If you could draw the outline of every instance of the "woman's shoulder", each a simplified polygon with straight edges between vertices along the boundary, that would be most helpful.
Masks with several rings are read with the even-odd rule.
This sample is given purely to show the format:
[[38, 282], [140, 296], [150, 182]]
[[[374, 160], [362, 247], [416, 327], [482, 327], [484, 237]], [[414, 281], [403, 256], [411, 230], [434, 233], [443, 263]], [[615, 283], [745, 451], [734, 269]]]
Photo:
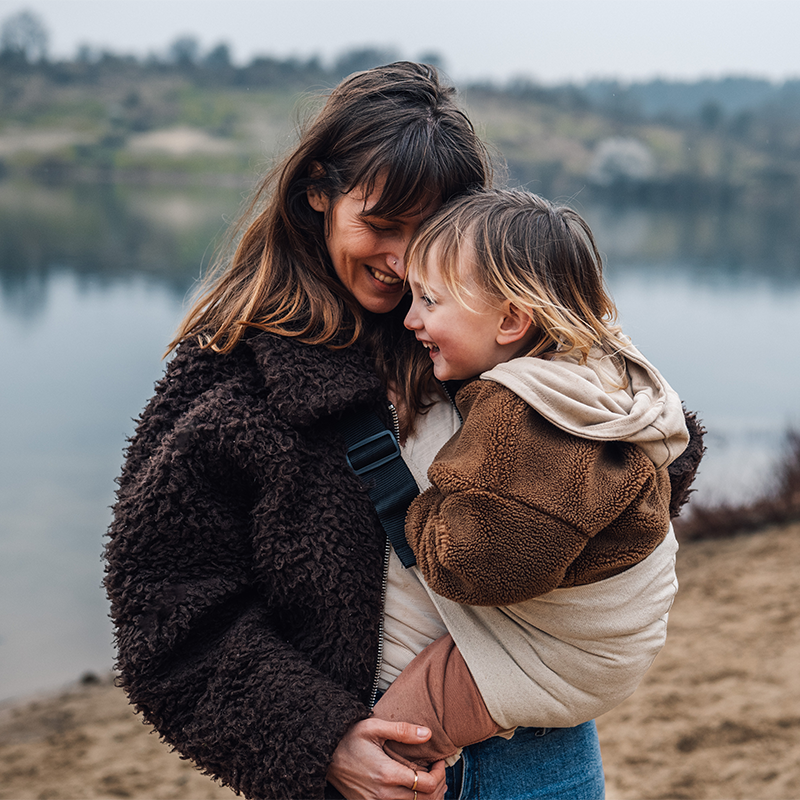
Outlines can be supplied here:
[[265, 333], [251, 338], [244, 343], [252, 353], [260, 379], [269, 394], [270, 400], [285, 415], [302, 424], [312, 423], [322, 417], [340, 412], [358, 405], [373, 404], [383, 399], [385, 394], [375, 370], [374, 360], [365, 349], [357, 345], [342, 348], [305, 344], [295, 339]]
[[163, 405], [173, 408], [177, 413], [217, 387], [230, 382], [251, 382], [256, 371], [255, 361], [245, 348], [236, 347], [229, 353], [221, 353], [203, 345], [194, 337], [180, 343], [167, 365], [164, 375], [156, 385], [156, 393], [150, 405]]
[[371, 404], [382, 398], [383, 392], [371, 358], [362, 348], [356, 346], [338, 349], [306, 344], [291, 338], [257, 331], [243, 337], [229, 353], [220, 353], [203, 346], [195, 339], [185, 341], [178, 348], [157, 388], [156, 400], [166, 403], [179, 413], [188, 406], [221, 398], [227, 403], [256, 403], [293, 424], [305, 425], [358, 404]]

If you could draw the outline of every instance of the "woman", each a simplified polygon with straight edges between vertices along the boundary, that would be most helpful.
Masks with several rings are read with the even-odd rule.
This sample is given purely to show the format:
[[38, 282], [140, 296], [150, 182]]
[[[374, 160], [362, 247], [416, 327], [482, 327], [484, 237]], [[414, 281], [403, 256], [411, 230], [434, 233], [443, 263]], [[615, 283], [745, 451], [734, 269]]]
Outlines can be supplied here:
[[[345, 448], [334, 422], [343, 412], [360, 407], [388, 416], [387, 395], [394, 400], [411, 472], [422, 476], [434, 454], [459, 423], [450, 404], [438, 399], [426, 356], [404, 328], [404, 249], [419, 223], [450, 198], [490, 182], [485, 149], [432, 68], [400, 62], [353, 76], [336, 88], [291, 155], [262, 183], [232, 258], [187, 316], [176, 338], [177, 351], [130, 441], [107, 547], [107, 587], [116, 628], [120, 680], [130, 699], [171, 746], [246, 797], [309, 798], [337, 795], [425, 800], [445, 795], [445, 770], [442, 762], [419, 774], [388, 758], [381, 748], [386, 739], [415, 744], [430, 736], [414, 725], [369, 718], [375, 696], [423, 646], [445, 630], [416, 578], [398, 566], [363, 486], [344, 463]], [[554, 787], [537, 796], [602, 797], [602, 775], [595, 731], [592, 723], [547, 737], [532, 728], [509, 741], [494, 738], [473, 755], [491, 787], [495, 775], [523, 787], [536, 769], [536, 784]]]

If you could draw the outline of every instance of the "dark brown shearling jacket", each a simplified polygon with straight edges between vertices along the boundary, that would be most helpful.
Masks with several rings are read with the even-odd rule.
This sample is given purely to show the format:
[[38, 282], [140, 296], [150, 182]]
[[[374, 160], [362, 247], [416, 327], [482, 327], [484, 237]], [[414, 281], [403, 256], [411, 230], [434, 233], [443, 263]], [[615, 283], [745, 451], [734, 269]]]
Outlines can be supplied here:
[[372, 505], [358, 478], [345, 466], [344, 445], [328, 424], [333, 415], [356, 406], [385, 407], [385, 397], [364, 353], [357, 348], [331, 351], [264, 334], [240, 343], [230, 355], [219, 355], [188, 342], [180, 347], [141, 418], [128, 450], [106, 551], [106, 583], [117, 640], [119, 678], [130, 699], [167, 742], [207, 772], [249, 798], [322, 798], [326, 792], [325, 772], [338, 742], [353, 723], [367, 717], [377, 658], [382, 605], [381, 588], [386, 540]]

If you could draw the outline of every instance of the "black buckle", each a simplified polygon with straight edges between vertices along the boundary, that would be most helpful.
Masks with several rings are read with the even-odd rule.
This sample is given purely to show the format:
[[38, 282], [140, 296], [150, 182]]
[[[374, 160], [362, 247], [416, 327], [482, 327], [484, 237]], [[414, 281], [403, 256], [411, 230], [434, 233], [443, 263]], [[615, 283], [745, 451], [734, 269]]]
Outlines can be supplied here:
[[361, 475], [379, 467], [400, 456], [401, 454], [399, 446], [393, 434], [388, 429], [379, 433], [365, 438], [348, 448], [346, 456], [348, 463], [357, 475]]

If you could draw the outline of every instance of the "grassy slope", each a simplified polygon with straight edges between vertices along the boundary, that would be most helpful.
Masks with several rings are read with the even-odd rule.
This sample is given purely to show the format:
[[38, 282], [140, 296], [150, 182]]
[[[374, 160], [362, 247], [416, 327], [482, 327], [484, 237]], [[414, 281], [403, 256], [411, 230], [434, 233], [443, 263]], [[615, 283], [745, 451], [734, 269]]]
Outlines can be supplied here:
[[[81, 170], [88, 176], [143, 179], [164, 171], [188, 177], [211, 173], [250, 177], [290, 143], [294, 123], [313, 109], [326, 88], [322, 85], [306, 90], [199, 85], [177, 71], [150, 71], [131, 66], [70, 83], [56, 83], [40, 74], [24, 75], [5, 74], [0, 98], [0, 157], [10, 171]], [[565, 197], [586, 187], [598, 143], [612, 137], [633, 137], [647, 144], [656, 164], [652, 180], [657, 184], [723, 187], [752, 190], [756, 183], [771, 193], [797, 187], [800, 159], [773, 152], [768, 145], [768, 130], [748, 142], [687, 123], [683, 125], [637, 121], [615, 114], [587, 110], [586, 104], [564, 102], [545, 93], [512, 94], [487, 88], [467, 87], [461, 97], [477, 128], [508, 161], [514, 179], [548, 195]], [[208, 146], [191, 152], [141, 147], [148, 133], [180, 126], [206, 133]]]

